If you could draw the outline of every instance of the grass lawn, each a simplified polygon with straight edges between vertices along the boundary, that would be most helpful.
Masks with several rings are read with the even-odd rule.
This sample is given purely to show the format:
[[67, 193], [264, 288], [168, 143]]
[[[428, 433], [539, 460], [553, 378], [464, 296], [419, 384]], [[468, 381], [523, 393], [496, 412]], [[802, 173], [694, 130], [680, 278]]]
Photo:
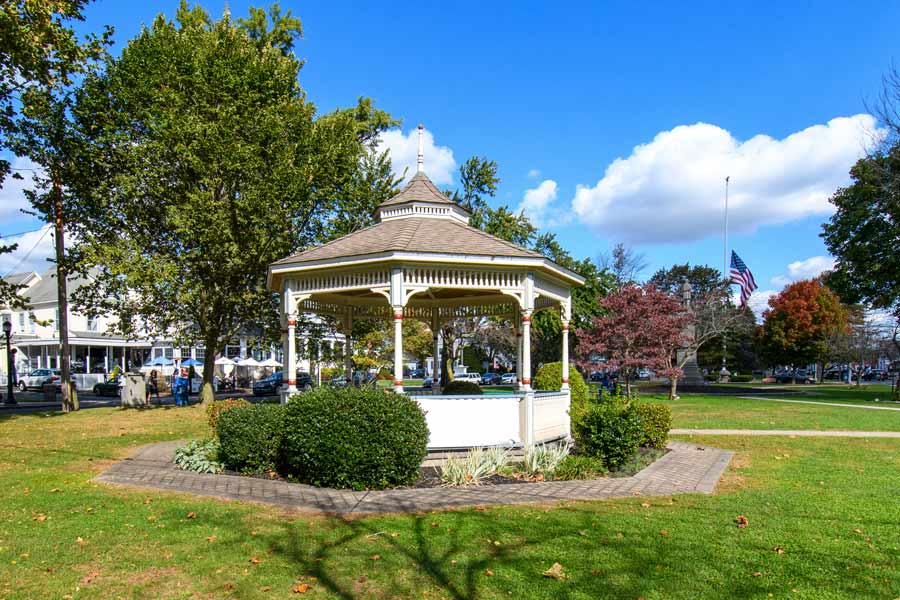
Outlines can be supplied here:
[[[279, 509], [90, 483], [91, 477], [132, 448], [152, 441], [204, 435], [206, 428], [200, 407], [145, 410], [93, 409], [70, 415], [1, 417], [0, 426], [0, 599], [66, 598], [639, 598], [895, 598], [900, 596], [900, 529], [897, 525], [898, 469], [900, 465], [900, 440], [749, 438], [692, 438], [698, 442], [738, 451], [717, 495], [647, 498], [350, 519], [289, 513]], [[541, 575], [557, 561], [567, 578], [558, 581]], [[749, 518], [749, 527], [739, 530], [734, 521], [738, 514]]]
[[[845, 407], [820, 406], [813, 404], [790, 403], [722, 396], [683, 395], [677, 401], [669, 401], [667, 396], [645, 395], [641, 395], [641, 401], [661, 402], [671, 406], [673, 413], [673, 427], [690, 428], [775, 429], [837, 429], [871, 431], [900, 431], [900, 411], [874, 410]], [[843, 396], [831, 398], [835, 402], [849, 399], [851, 403], [861, 403], [858, 399], [854, 402], [852, 392], [846, 390]], [[900, 408], [898, 404], [887, 404], [883, 406]]]

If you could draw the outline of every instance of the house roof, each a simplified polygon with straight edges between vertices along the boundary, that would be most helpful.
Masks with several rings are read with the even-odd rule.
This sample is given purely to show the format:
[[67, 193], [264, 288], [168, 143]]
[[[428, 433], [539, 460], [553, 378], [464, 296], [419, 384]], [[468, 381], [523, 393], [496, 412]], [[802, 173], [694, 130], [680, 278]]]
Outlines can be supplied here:
[[392, 206], [412, 202], [425, 202], [442, 204], [446, 204], [465, 209], [442, 193], [424, 173], [417, 173], [401, 191], [380, 205], [381, 207]]
[[342, 237], [322, 245], [288, 257], [273, 264], [291, 264], [395, 252], [478, 255], [530, 258], [543, 258], [541, 254], [518, 246], [458, 221], [423, 217], [413, 217], [404, 219], [385, 221]]
[[[52, 267], [46, 271], [36, 283], [29, 288], [22, 291], [20, 295], [30, 304], [34, 305], [46, 303], [56, 303], [58, 298], [56, 268]], [[70, 295], [75, 290], [89, 283], [89, 280], [83, 277], [75, 275], [68, 278], [67, 285], [67, 291]]]
[[4, 281], [14, 286], [22, 286], [27, 285], [36, 279], [39, 280], [40, 276], [34, 272], [31, 271], [27, 272], [17, 273], [9, 275], [3, 278]]

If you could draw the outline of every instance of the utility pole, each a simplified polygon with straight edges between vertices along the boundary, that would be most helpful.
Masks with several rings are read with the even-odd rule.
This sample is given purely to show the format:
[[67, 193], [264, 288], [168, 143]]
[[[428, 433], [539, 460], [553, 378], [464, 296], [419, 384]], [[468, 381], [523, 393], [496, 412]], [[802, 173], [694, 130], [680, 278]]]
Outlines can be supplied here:
[[58, 328], [60, 344], [58, 357], [61, 375], [62, 403], [63, 413], [79, 409], [77, 395], [74, 391], [71, 382], [70, 353], [68, 333], [67, 270], [64, 255], [64, 226], [62, 200], [62, 187], [57, 173], [53, 172], [53, 192], [55, 239], [55, 248], [57, 268], [57, 286], [59, 319]]

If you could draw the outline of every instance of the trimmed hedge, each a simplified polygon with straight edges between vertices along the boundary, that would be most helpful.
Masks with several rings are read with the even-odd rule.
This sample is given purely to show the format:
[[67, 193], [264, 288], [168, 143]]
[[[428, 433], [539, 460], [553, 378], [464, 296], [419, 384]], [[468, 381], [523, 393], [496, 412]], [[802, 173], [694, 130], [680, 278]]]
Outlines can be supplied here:
[[359, 489], [376, 489], [411, 484], [419, 477], [420, 464], [427, 454], [428, 430], [424, 414], [416, 402], [404, 395], [386, 394], [379, 390], [323, 387], [292, 398], [284, 408], [283, 428], [280, 461], [285, 474], [307, 484], [323, 487]]
[[217, 429], [219, 420], [223, 412], [234, 408], [250, 406], [251, 405], [248, 401], [241, 399], [227, 399], [219, 401], [214, 401], [207, 406], [206, 411], [208, 423], [212, 431], [213, 435], [217, 435]]
[[441, 393], [447, 395], [480, 395], [483, 393], [481, 387], [472, 381], [452, 380], [443, 388]]
[[241, 473], [268, 473], [276, 470], [284, 428], [283, 424], [284, 410], [281, 405], [258, 404], [232, 408], [220, 414], [218, 428], [220, 446], [218, 458], [228, 468]]
[[753, 381], [753, 374], [735, 374], [730, 377], [730, 381], [734, 382], [743, 383], [747, 383]]
[[[588, 406], [590, 393], [588, 385], [574, 365], [570, 363], [569, 372], [569, 381], [571, 396], [571, 415], [576, 419]], [[557, 391], [561, 389], [562, 383], [562, 362], [553, 362], [542, 365], [538, 370], [534, 378], [533, 386], [535, 390], [544, 390]]]
[[703, 377], [705, 381], [713, 383], [717, 382], [720, 376], [716, 373], [708, 373], [703, 376]]
[[672, 418], [671, 409], [668, 405], [656, 403], [644, 403], [636, 405], [636, 409], [640, 417], [643, 430], [643, 436], [640, 446], [661, 449], [665, 448], [668, 438], [672, 423]]
[[613, 470], [625, 464], [636, 452], [644, 436], [641, 417], [633, 405], [623, 407], [612, 404], [601, 404], [599, 405], [589, 405], [581, 417], [572, 423], [574, 437], [579, 451], [586, 455], [601, 459], [606, 467]]

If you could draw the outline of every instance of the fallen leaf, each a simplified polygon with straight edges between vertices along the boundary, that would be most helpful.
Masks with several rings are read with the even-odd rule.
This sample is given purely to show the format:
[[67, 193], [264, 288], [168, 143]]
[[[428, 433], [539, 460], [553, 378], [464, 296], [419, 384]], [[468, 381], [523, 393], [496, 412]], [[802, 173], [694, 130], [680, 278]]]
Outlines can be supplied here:
[[81, 537], [77, 537], [76, 542], [77, 543], [82, 545], [86, 543], [86, 541], [82, 538]]
[[587, 537], [588, 535], [588, 531], [586, 530], [581, 530], [578, 532], [580, 536]]
[[381, 559], [380, 555], [379, 554], [375, 554], [370, 557], [370, 560], [375, 561], [377, 561]]
[[187, 512], [186, 518], [189, 519], [195, 519], [196, 517], [196, 513], [192, 511], [188, 513]]
[[484, 573], [486, 577], [487, 576], [490, 577], [494, 575], [493, 571], [489, 569], [486, 569]]
[[82, 580], [82, 585], [87, 585], [91, 583], [95, 578], [99, 577], [99, 572], [92, 572], [85, 576]]
[[50, 490], [50, 493], [56, 493], [61, 491], [61, 489], [59, 488], [54, 488]]
[[152, 499], [148, 498], [147, 497], [144, 501], [144, 504], [150, 504], [152, 501]]
[[749, 523], [748, 518], [743, 515], [739, 515], [735, 518], [735, 522], [737, 527], [742, 529], [748, 527]]
[[432, 522], [429, 524], [433, 527], [438, 527], [439, 525], [440, 524], [436, 522]]
[[40, 513], [38, 514], [32, 518], [33, 521], [42, 522], [43, 522], [48, 518], [46, 514]]
[[255, 565], [260, 563], [260, 560], [256, 557], [251, 557], [248, 562], [249, 562]]
[[856, 527], [853, 531], [858, 534], [862, 534], [863, 533], [861, 529], [857, 528]]
[[647, 502], [644, 502], [640, 505], [644, 508], [650, 508], [651, 506], [651, 504]]
[[260, 588], [261, 593], [262, 592], [267, 592], [271, 590], [272, 588], [272, 586], [271, 585], [267, 585]]
[[659, 531], [659, 534], [663, 536], [667, 536], [669, 535], [669, 531], [667, 529], [663, 529]]
[[222, 587], [226, 590], [231, 590], [235, 587], [233, 583], [225, 583]]
[[292, 592], [296, 594], [304, 594], [308, 591], [310, 586], [305, 583], [301, 583], [296, 585], [292, 587]]
[[398, 537], [402, 534], [395, 532], [393, 533], [391, 533], [391, 537]]
[[453, 559], [450, 562], [451, 565], [455, 565], [457, 564], [457, 560]]
[[785, 554], [785, 550], [781, 547], [779, 546], [777, 546], [773, 548], [773, 551], [777, 553], [778, 554]]
[[753, 577], [759, 577], [763, 574], [760, 572], [755, 572], [750, 575]]
[[212, 535], [206, 538], [208, 542], [212, 542], [216, 541], [217, 537], [216, 535]]
[[544, 577], [552, 578], [558, 580], [563, 580], [568, 577], [563, 571], [563, 566], [559, 563], [554, 563], [550, 568], [543, 572]]

